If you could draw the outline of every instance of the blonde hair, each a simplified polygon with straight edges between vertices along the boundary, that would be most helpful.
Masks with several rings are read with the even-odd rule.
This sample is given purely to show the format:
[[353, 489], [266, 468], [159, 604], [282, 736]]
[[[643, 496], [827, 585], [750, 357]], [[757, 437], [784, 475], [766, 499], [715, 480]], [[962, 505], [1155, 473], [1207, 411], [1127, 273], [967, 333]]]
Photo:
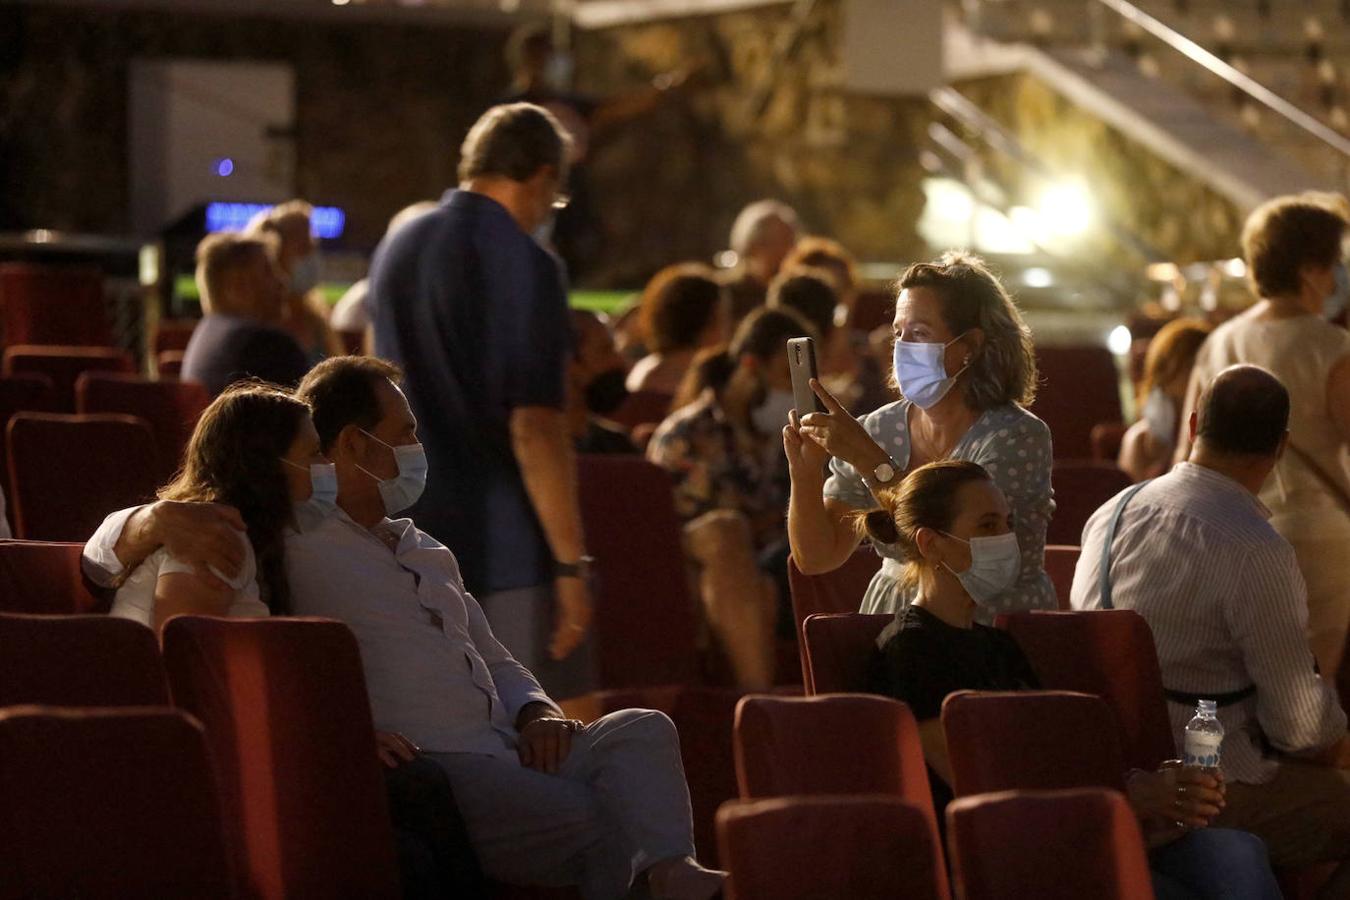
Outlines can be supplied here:
[[260, 236], [239, 234], [233, 231], [206, 235], [198, 245], [195, 252], [196, 269], [195, 277], [203, 312], [209, 314], [220, 309], [220, 303], [226, 293], [228, 282], [233, 273], [248, 265], [256, 254], [262, 254], [267, 260], [272, 258], [271, 240]]

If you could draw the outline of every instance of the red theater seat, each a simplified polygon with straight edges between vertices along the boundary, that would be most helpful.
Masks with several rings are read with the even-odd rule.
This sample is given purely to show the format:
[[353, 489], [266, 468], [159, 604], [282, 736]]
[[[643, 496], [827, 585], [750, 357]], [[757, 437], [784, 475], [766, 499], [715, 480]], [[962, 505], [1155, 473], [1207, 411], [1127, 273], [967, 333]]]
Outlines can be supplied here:
[[1154, 641], [1147, 622], [1133, 610], [1098, 610], [1070, 612], [1033, 611], [1001, 615], [996, 623], [1011, 634], [1030, 661], [1044, 689], [1089, 693], [1102, 697], [1111, 709], [1119, 727], [1127, 767], [1152, 770], [1176, 753]]
[[120, 900], [124, 898], [234, 898], [233, 879], [223, 837], [216, 791], [200, 726], [180, 712], [168, 709], [132, 708], [97, 710], [23, 706], [0, 711], [0, 880], [0, 898], [80, 898], [84, 900]]
[[24, 704], [95, 707], [168, 705], [168, 695], [157, 640], [152, 631], [136, 622], [104, 615], [69, 615], [49, 616], [0, 614], [0, 707]]
[[790, 592], [799, 645], [804, 685], [811, 683], [803, 629], [806, 618], [814, 614], [849, 613], [858, 612], [867, 588], [883, 561], [869, 546], [862, 546], [838, 570], [818, 575], [805, 575], [798, 568], [794, 560], [789, 557], [788, 568]]
[[719, 811], [717, 820], [721, 857], [730, 874], [727, 895], [735, 900], [817, 900], [821, 898], [847, 898], [851, 900], [935, 900], [940, 896], [929, 822], [920, 808], [893, 797], [865, 796], [805, 797], [729, 802]]
[[156, 482], [162, 484], [169, 481], [180, 465], [183, 453], [199, 418], [212, 399], [204, 386], [195, 382], [151, 381], [140, 376], [106, 373], [85, 373], [78, 379], [76, 387], [77, 412], [82, 413], [119, 413], [141, 417], [150, 425], [158, 449]]
[[71, 412], [75, 411], [75, 383], [82, 373], [91, 371], [129, 373], [134, 372], [134, 363], [130, 355], [124, 351], [107, 347], [47, 346], [20, 345], [7, 347], [3, 357], [3, 375], [8, 376], [19, 374], [40, 374], [50, 378], [56, 391], [55, 400], [57, 412]]
[[1044, 565], [1055, 589], [1060, 610], [1069, 610], [1072, 584], [1074, 573], [1081, 551], [1080, 546], [1056, 545], [1046, 545]]
[[1121, 794], [1099, 788], [1045, 792], [1013, 792], [967, 797], [953, 802], [947, 810], [949, 847], [957, 896], [969, 900], [1154, 900], [1144, 841], [1133, 813]]
[[1101, 787], [1123, 790], [1126, 770], [1111, 709], [1100, 698], [1085, 694], [1045, 691], [1003, 692], [962, 692], [949, 695], [943, 705], [941, 720], [947, 744], [955, 795], [961, 796], [1005, 790]]
[[50, 614], [69, 614], [103, 612], [108, 608], [109, 597], [96, 594], [85, 581], [81, 568], [82, 544], [15, 540], [0, 542], [0, 610], [13, 613]]
[[174, 703], [202, 721], [217, 769], [226, 829], [247, 894], [265, 900], [306, 897], [393, 898], [399, 896], [399, 879], [385, 791], [379, 769], [368, 697], [355, 637], [342, 623], [318, 619], [221, 619], [181, 616], [170, 619], [162, 633], [164, 659]]
[[[1105, 346], [1038, 347], [1036, 351], [1038, 370], [1042, 382], [1030, 411], [1046, 422], [1052, 433], [1055, 459], [1091, 459], [1093, 451], [1091, 437], [1093, 427], [1102, 423], [1122, 422], [1119, 375], [1114, 357]], [[1078, 543], [1076, 536], [1071, 543]]]
[[881, 632], [895, 617], [889, 614], [844, 613], [829, 615], [812, 615], [806, 620], [804, 628], [804, 645], [809, 676], [808, 694], [863, 692], [867, 691], [867, 672], [876, 648], [876, 641]]
[[9, 497], [13, 492], [9, 480], [8, 458], [4, 434], [9, 420], [15, 412], [56, 412], [56, 400], [55, 389], [50, 378], [37, 374], [25, 374], [6, 377], [0, 376], [0, 489]]
[[18, 413], [9, 421], [7, 436], [15, 536], [27, 540], [85, 541], [109, 513], [153, 499], [157, 485], [157, 448], [148, 423], [133, 416], [104, 414], [87, 416], [31, 413]]
[[200, 320], [196, 319], [160, 319], [156, 326], [151, 346], [152, 352], [156, 355], [166, 352], [177, 351], [185, 351], [192, 334], [197, 326]]
[[582, 455], [578, 460], [580, 510], [589, 552], [595, 557], [596, 588], [594, 629], [600, 688], [622, 688], [691, 683], [697, 680], [698, 662], [696, 647], [697, 618], [694, 599], [690, 595], [682, 545], [681, 523], [675, 512], [671, 480], [665, 471], [641, 458], [610, 455]]
[[184, 351], [164, 351], [156, 354], [156, 374], [161, 380], [170, 379], [176, 379], [180, 377], [185, 356]]
[[1063, 545], [1080, 545], [1083, 529], [1091, 515], [1118, 493], [1130, 487], [1133, 482], [1127, 474], [1112, 463], [1102, 463], [1086, 461], [1056, 461], [1052, 470], [1052, 483], [1056, 508], [1048, 527], [1046, 540], [1048, 544]]
[[35, 344], [107, 346], [113, 343], [104, 296], [103, 279], [98, 269], [87, 267], [62, 267], [12, 263], [0, 264], [0, 309], [4, 329], [0, 345]]
[[799, 795], [881, 794], [903, 800], [921, 809], [928, 823], [933, 841], [940, 896], [947, 896], [945, 867], [940, 857], [936, 819], [917, 724], [906, 704], [874, 695], [837, 694], [803, 698], [747, 696], [738, 704], [734, 731], [737, 779], [742, 800]]

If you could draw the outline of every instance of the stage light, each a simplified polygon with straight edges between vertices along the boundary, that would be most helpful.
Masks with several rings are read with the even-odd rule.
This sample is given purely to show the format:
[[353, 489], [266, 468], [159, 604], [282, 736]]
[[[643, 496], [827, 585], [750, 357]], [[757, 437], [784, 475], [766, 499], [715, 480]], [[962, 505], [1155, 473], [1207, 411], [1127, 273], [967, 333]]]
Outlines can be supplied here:
[[1247, 267], [1243, 258], [1232, 258], [1222, 264], [1222, 268], [1225, 274], [1233, 278], [1244, 278], [1247, 273]]
[[1037, 206], [1040, 221], [1052, 234], [1062, 237], [1074, 237], [1082, 235], [1091, 226], [1094, 216], [1092, 199], [1085, 186], [1078, 180], [1066, 180], [1046, 187], [1038, 197]]
[[1109, 334], [1107, 343], [1110, 351], [1117, 356], [1123, 356], [1129, 353], [1133, 342], [1133, 337], [1129, 328], [1122, 324], [1113, 329]]
[[1029, 287], [1041, 289], [1049, 287], [1053, 285], [1054, 281], [1052, 273], [1047, 269], [1039, 267], [1033, 267], [1025, 270], [1022, 276], [1023, 282]]
[[223, 178], [228, 177], [233, 174], [235, 166], [231, 158], [225, 157], [216, 161], [214, 165], [214, 170], [216, 175]]

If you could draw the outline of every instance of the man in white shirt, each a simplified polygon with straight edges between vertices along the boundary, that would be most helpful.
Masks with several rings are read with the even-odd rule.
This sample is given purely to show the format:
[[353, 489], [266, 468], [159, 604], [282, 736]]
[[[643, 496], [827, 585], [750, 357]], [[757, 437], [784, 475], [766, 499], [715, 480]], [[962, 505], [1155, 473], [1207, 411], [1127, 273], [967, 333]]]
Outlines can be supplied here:
[[311, 404], [323, 451], [337, 467], [338, 509], [296, 508], [297, 527], [286, 540], [286, 566], [295, 614], [334, 617], [351, 627], [359, 642], [376, 729], [405, 736], [446, 771], [484, 872], [500, 881], [545, 885], [578, 885], [586, 898], [623, 898], [640, 878], [656, 898], [708, 898], [719, 891], [724, 874], [700, 868], [694, 860], [690, 803], [674, 725], [660, 712], [627, 709], [585, 725], [565, 717], [524, 667], [496, 640], [476, 600], [464, 590], [454, 554], [407, 520], [388, 517], [415, 503], [427, 472], [412, 413], [397, 384], [398, 368], [371, 357], [338, 357], [321, 362], [303, 381], [298, 394]]
[[1290, 401], [1286, 389], [1272, 374], [1255, 366], [1235, 366], [1221, 372], [1207, 388], [1189, 422], [1193, 447], [1189, 457], [1166, 475], [1123, 492], [1099, 509], [1086, 525], [1071, 594], [1074, 609], [1129, 608], [1143, 615], [1153, 631], [1177, 744], [1200, 698], [1217, 699], [1225, 735], [1220, 754], [1227, 784], [1227, 806], [1213, 825], [1248, 830], [1267, 840], [1273, 865], [1298, 867], [1331, 860], [1342, 863], [1321, 897], [1350, 897], [1350, 747], [1344, 714], [1334, 688], [1317, 674], [1306, 637], [1306, 589], [1292, 548], [1266, 521], [1270, 515], [1256, 496], [1285, 448]]

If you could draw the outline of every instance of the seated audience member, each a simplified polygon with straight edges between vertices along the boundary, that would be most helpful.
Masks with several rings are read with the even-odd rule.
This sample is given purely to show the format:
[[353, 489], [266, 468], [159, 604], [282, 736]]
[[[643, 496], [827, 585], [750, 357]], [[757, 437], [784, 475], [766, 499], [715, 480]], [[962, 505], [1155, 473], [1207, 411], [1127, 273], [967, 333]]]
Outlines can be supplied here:
[[[368, 278], [361, 278], [350, 286], [332, 310], [329, 323], [334, 330], [340, 332], [364, 332], [371, 326], [371, 318], [366, 304], [369, 288]], [[385, 234], [386, 238], [404, 225], [421, 215], [437, 208], [435, 201], [420, 201], [402, 209], [390, 219]]]
[[212, 394], [218, 394], [234, 381], [249, 376], [285, 386], [294, 386], [309, 368], [304, 355], [294, 339], [279, 327], [284, 288], [264, 240], [226, 232], [206, 236], [196, 249], [196, 280], [205, 316], [193, 332], [185, 351], [181, 378], [202, 383]]
[[605, 419], [622, 405], [628, 393], [625, 383], [627, 368], [623, 359], [617, 352], [613, 337], [608, 328], [594, 312], [574, 309], [570, 312], [575, 344], [575, 353], [570, 363], [567, 406], [569, 425], [578, 453], [591, 454], [619, 453], [636, 454], [638, 449], [626, 431], [620, 426]]
[[238, 546], [225, 554], [228, 569], [220, 570], [177, 557], [166, 546], [145, 553], [157, 535], [146, 527], [153, 507], [140, 507], [109, 516], [91, 542], [87, 560], [97, 570], [123, 574], [110, 614], [138, 621], [158, 631], [171, 615], [262, 616], [289, 612], [289, 592], [284, 573], [283, 529], [291, 522], [293, 504], [331, 505], [335, 495], [332, 466], [323, 459], [307, 405], [281, 389], [262, 383], [239, 383], [225, 390], [203, 413], [186, 448], [181, 473], [158, 492], [161, 502], [219, 504], [222, 518], [239, 527], [231, 533]]
[[1166, 324], [1150, 342], [1144, 364], [1144, 375], [1139, 388], [1139, 419], [1125, 432], [1118, 460], [1118, 465], [1137, 482], [1156, 477], [1170, 469], [1180, 427], [1181, 408], [1196, 356], [1213, 327], [1201, 319], [1179, 319]]
[[840, 305], [846, 310], [851, 309], [858, 292], [861, 282], [856, 259], [843, 245], [832, 239], [819, 236], [807, 236], [798, 240], [781, 264], [780, 274], [794, 272], [800, 269], [822, 269], [830, 274]]
[[685, 523], [686, 549], [700, 570], [701, 593], [709, 625], [729, 656], [739, 685], [751, 690], [771, 686], [774, 674], [773, 630], [781, 597], [775, 579], [785, 578], [783, 511], [787, 503], [788, 476], [777, 438], [793, 402], [785, 341], [811, 333], [807, 324], [792, 312], [759, 309], [743, 320], [727, 350], [709, 352], [696, 363], [684, 394], [689, 401], [660, 424], [648, 447], [648, 458], [674, 476], [676, 510]]
[[711, 269], [695, 262], [667, 267], [657, 273], [644, 290], [638, 310], [642, 340], [647, 353], [629, 372], [626, 383], [629, 391], [650, 391], [674, 395], [678, 389], [695, 355], [701, 350], [718, 345], [724, 340], [727, 329], [724, 292]]
[[275, 259], [286, 284], [283, 325], [296, 339], [311, 366], [327, 356], [341, 355], [345, 350], [328, 323], [328, 306], [317, 290], [322, 272], [322, 261], [317, 241], [312, 232], [313, 206], [302, 200], [291, 200], [259, 213], [249, 224], [246, 232], [253, 235], [275, 234]]
[[836, 327], [837, 312], [841, 309], [833, 278], [827, 270], [798, 268], [784, 270], [770, 286], [767, 302], [768, 309], [791, 309], [809, 323], [817, 337], [816, 356], [818, 373], [825, 387], [847, 403], [855, 395], [855, 380], [862, 357], [857, 356], [848, 344], [844, 330]]
[[[900, 616], [900, 629], [874, 654], [871, 690], [906, 702], [917, 718], [938, 810], [951, 800], [951, 772], [939, 713], [946, 696], [960, 690], [1011, 691], [1038, 688], [1038, 681], [1026, 657], [1009, 633], [974, 622], [981, 596], [1016, 579], [1020, 561], [1009, 505], [987, 472], [971, 461], [933, 462], [914, 471], [898, 487], [881, 493], [882, 508], [855, 520], [882, 541], [902, 547], [906, 564], [903, 578], [917, 588], [917, 598]], [[1262, 842], [1243, 832], [1207, 827], [1224, 806], [1224, 780], [1198, 769], [1168, 765], [1156, 772], [1132, 772], [1127, 781], [1127, 797], [1141, 822], [1148, 843], [1155, 890], [1159, 898], [1279, 898]]]
[[622, 898], [639, 879], [654, 897], [693, 900], [715, 896], [725, 876], [694, 862], [690, 803], [674, 725], [660, 712], [627, 709], [585, 725], [565, 718], [535, 680], [496, 640], [477, 602], [463, 588], [454, 554], [405, 519], [390, 519], [420, 496], [426, 472], [414, 420], [393, 365], [371, 357], [340, 357], [323, 361], [305, 378], [298, 395], [312, 405], [321, 448], [337, 467], [337, 510], [327, 513], [311, 504], [296, 509], [297, 528], [287, 531], [285, 561], [293, 613], [336, 618], [351, 627], [360, 647], [376, 727], [404, 736], [447, 773], [477, 856], [487, 876], [511, 883], [580, 887], [585, 898]]
[[1323, 897], [1350, 897], [1350, 751], [1345, 718], [1334, 687], [1317, 674], [1306, 636], [1306, 590], [1292, 546], [1270, 526], [1268, 510], [1257, 497], [1286, 446], [1291, 397], [1277, 378], [1253, 365], [1224, 369], [1204, 391], [1189, 424], [1192, 453], [1168, 473], [1110, 500], [1089, 519], [1071, 593], [1076, 609], [1133, 608], [1147, 620], [1154, 635], [1177, 743], [1200, 698], [1216, 699], [1225, 735], [1221, 748], [1222, 767], [1228, 787], [1226, 807], [1216, 822], [1250, 831], [1267, 840], [1274, 865], [1299, 867], [1322, 862], [1342, 863]]
[[[1030, 334], [1010, 296], [979, 259], [960, 253], [948, 253], [935, 263], [912, 265], [901, 278], [894, 324], [893, 371], [904, 398], [856, 420], [823, 388], [816, 389], [829, 411], [792, 419], [783, 436], [793, 482], [787, 523], [793, 558], [804, 574], [819, 574], [840, 567], [859, 546], [860, 537], [852, 522], [856, 511], [876, 508], [875, 491], [894, 487], [911, 471], [928, 462], [957, 458], [981, 464], [1013, 505], [1021, 564], [1017, 578], [995, 591], [986, 586], [975, 617], [987, 625], [998, 612], [1057, 606], [1053, 587], [1043, 568], [1045, 533], [1054, 508], [1051, 486], [1051, 438], [1048, 426], [1025, 409], [1036, 393], [1036, 365]], [[902, 548], [871, 540], [884, 562], [861, 601], [862, 613], [902, 612], [916, 594], [916, 585], [902, 581]]]
[[749, 204], [738, 215], [733, 224], [730, 235], [730, 248], [737, 258], [737, 264], [725, 274], [724, 281], [729, 292], [731, 321], [733, 329], [747, 314], [765, 303], [769, 285], [780, 270], [784, 260], [797, 242], [801, 225], [794, 210], [779, 201], [766, 199]]

